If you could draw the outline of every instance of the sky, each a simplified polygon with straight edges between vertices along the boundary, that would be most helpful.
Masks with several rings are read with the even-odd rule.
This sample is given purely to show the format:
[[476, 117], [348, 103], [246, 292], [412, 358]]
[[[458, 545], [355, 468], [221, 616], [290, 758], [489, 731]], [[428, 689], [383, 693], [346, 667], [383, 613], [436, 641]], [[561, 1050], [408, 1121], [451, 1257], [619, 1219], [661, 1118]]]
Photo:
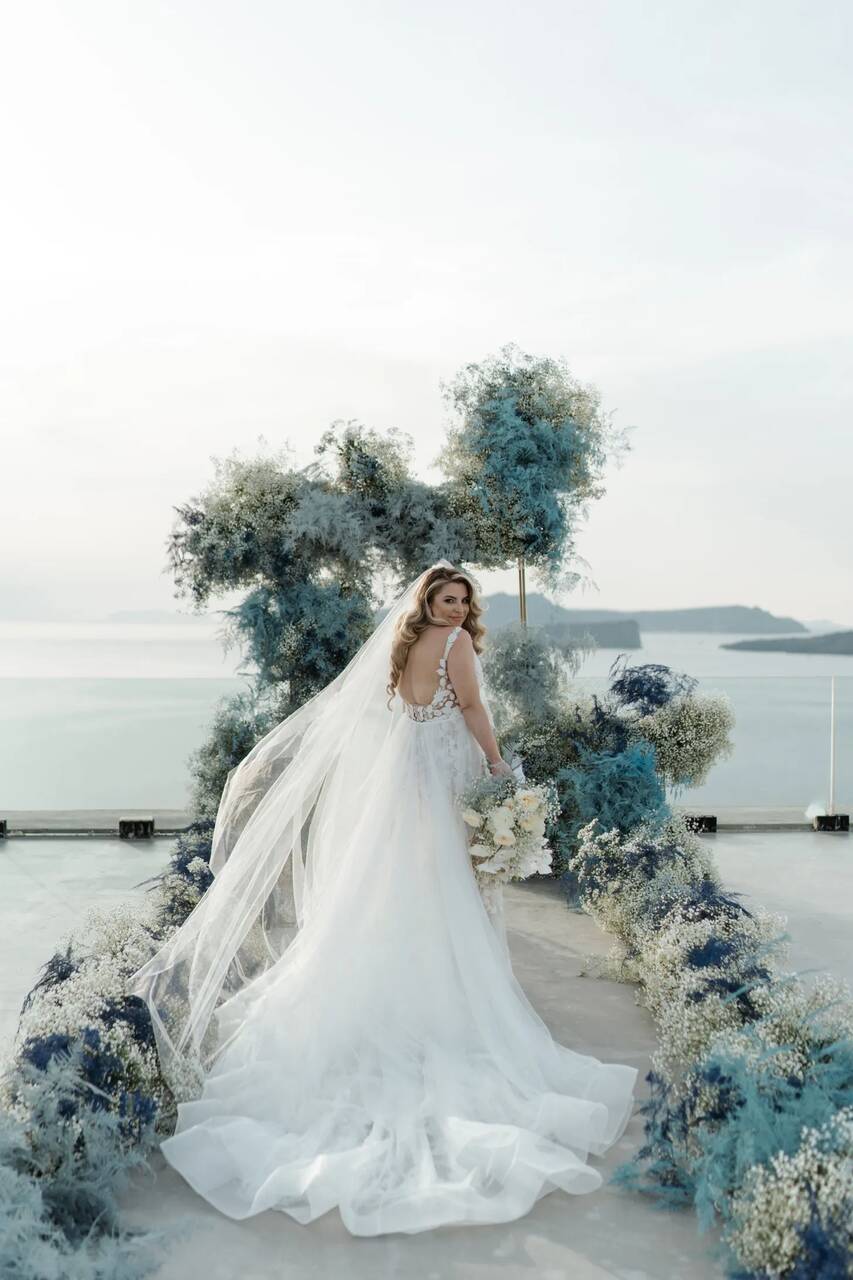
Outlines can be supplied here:
[[[213, 459], [290, 447], [295, 466], [310, 462], [318, 436], [337, 418], [412, 435], [418, 476], [438, 481], [434, 462], [450, 418], [439, 384], [511, 341], [529, 353], [565, 359], [574, 377], [599, 389], [604, 409], [631, 444], [575, 534], [584, 585], [559, 598], [568, 607], [638, 609], [740, 604], [853, 626], [853, 549], [849, 497], [853, 468], [852, 7], [845, 1], [589, 0], [317, 3], [203, 0], [34, 0], [5, 8], [0, 24], [0, 108], [4, 122], [0, 196], [0, 618], [83, 619], [122, 610], [181, 609], [165, 556], [178, 508], [213, 481]], [[515, 589], [514, 571], [480, 575], [486, 590]]]

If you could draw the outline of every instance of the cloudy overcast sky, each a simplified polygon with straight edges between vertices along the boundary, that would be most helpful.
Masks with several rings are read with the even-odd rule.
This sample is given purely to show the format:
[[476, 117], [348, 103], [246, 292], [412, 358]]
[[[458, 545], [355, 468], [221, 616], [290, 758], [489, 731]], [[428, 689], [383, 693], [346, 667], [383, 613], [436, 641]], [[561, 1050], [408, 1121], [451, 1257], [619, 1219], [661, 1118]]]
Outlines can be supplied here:
[[[630, 430], [631, 448], [576, 538], [592, 585], [563, 603], [622, 609], [742, 603], [781, 613], [853, 624], [850, 488], [853, 471], [851, 48], [853, 9], [848, 2], [596, 0], [313, 3], [205, 0], [34, 0], [5, 8], [0, 53], [0, 101], [4, 123], [0, 233], [1, 618], [85, 617], [122, 609], [181, 608], [164, 562], [174, 511], [213, 479], [212, 457], [292, 446], [296, 463], [308, 462], [319, 433], [337, 417], [413, 435], [419, 475], [428, 480], [447, 420], [439, 382], [511, 341], [530, 352], [565, 358], [577, 379], [597, 385], [614, 424]], [[484, 577], [487, 587], [513, 586], [511, 572]]]

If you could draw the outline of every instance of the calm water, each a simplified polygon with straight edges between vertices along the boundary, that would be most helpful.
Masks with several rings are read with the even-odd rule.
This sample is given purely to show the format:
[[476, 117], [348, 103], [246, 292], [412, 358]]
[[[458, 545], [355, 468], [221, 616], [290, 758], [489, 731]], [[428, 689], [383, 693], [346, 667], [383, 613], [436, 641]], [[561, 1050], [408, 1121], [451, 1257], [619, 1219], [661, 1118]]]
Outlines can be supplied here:
[[[224, 654], [217, 624], [0, 624], [0, 810], [25, 808], [184, 807], [188, 799], [187, 756], [205, 740], [217, 701], [247, 686], [236, 649]], [[735, 755], [715, 767], [707, 783], [684, 796], [692, 805], [827, 806], [829, 795], [830, 676], [836, 674], [836, 809], [853, 809], [853, 657], [733, 652], [718, 648], [726, 635], [658, 633], [644, 637], [644, 649], [628, 653], [628, 663], [660, 662], [700, 678], [700, 689], [728, 694], [736, 714]], [[588, 659], [574, 681], [579, 688], [604, 690], [617, 651], [601, 650]]]

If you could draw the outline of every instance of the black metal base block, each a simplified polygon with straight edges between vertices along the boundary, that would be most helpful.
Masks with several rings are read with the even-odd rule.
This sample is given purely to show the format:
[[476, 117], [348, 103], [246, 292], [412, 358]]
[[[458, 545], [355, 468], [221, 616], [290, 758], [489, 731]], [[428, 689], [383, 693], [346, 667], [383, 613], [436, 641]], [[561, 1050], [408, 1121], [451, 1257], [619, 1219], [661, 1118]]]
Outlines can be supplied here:
[[849, 814], [820, 814], [813, 817], [813, 828], [817, 831], [849, 831]]
[[118, 833], [120, 838], [127, 839], [150, 838], [154, 836], [154, 817], [138, 817], [134, 818], [119, 818]]

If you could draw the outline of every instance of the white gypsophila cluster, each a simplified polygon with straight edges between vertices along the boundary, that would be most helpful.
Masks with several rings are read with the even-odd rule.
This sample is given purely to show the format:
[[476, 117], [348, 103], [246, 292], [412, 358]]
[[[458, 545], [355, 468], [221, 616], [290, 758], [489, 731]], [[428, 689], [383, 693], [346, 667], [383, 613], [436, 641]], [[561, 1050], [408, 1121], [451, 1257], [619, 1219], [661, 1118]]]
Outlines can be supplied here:
[[747, 1027], [726, 1031], [712, 1040], [708, 1048], [709, 1053], [723, 1052], [732, 1057], [746, 1060], [755, 1076], [770, 1073], [787, 1076], [804, 1076], [813, 1057], [816, 1044], [828, 1044], [840, 1039], [853, 1038], [853, 1001], [849, 984], [829, 973], [819, 973], [811, 986], [806, 985], [793, 973], [776, 975], [772, 984], [754, 987], [749, 995], [759, 1014], [759, 1019]]
[[[98, 1030], [103, 1048], [114, 1053], [122, 1063], [121, 1084], [127, 1090], [138, 1090], [159, 1099], [162, 1094], [157, 1056], [153, 1046], [143, 1047], [135, 1039], [129, 1026], [119, 1018], [109, 1028], [102, 1021], [108, 1002], [121, 1003], [125, 996], [128, 977], [152, 955], [158, 944], [145, 927], [152, 922], [153, 913], [120, 906], [108, 911], [90, 910], [82, 926], [63, 939], [62, 952], [67, 951], [79, 968], [63, 981], [36, 991], [28, 1008], [22, 1013], [14, 1039], [13, 1052], [17, 1057], [28, 1039], [57, 1035], [76, 1036], [88, 1026]], [[13, 1070], [4, 1075], [0, 1092], [11, 1108], [15, 1106], [16, 1088]]]
[[[749, 968], [756, 950], [774, 938], [784, 917], [758, 910], [752, 918], [716, 917], [710, 920], [692, 920], [683, 916], [667, 921], [656, 935], [650, 934], [637, 962], [642, 972], [645, 1002], [658, 1024], [659, 1044], [653, 1055], [653, 1068], [671, 1084], [676, 1085], [684, 1072], [707, 1052], [710, 1045], [721, 1032], [734, 1032], [742, 1026], [743, 1018], [735, 1000], [713, 990], [696, 999], [689, 998], [709, 979], [725, 977], [737, 979], [741, 972]], [[722, 934], [739, 943], [738, 950], [721, 965], [692, 969], [683, 958], [690, 947]], [[751, 989], [751, 997], [767, 988], [762, 984]], [[772, 975], [774, 967], [768, 961], [767, 969]]]
[[14, 1051], [10, 1046], [6, 1051], [0, 1064], [0, 1109], [25, 1125], [29, 1118], [29, 1110], [23, 1101], [17, 1086], [18, 1066]]
[[[175, 908], [179, 908], [183, 917], [187, 917], [202, 898], [204, 891], [199, 885], [177, 872], [169, 872], [164, 875], [161, 890], [164, 899], [168, 900], [174, 914]], [[202, 859], [195, 858], [188, 865], [188, 869], [197, 863], [203, 863]]]
[[[625, 857], [623, 839], [616, 827], [606, 831], [598, 830], [597, 821], [593, 820], [578, 830], [577, 877], [582, 905], [604, 931], [613, 935], [628, 945], [632, 942], [635, 929], [633, 898], [639, 882], [638, 875], [629, 871]], [[602, 884], [597, 864], [603, 863], [614, 870], [609, 879]]]
[[[771, 944], [785, 926], [786, 916], [757, 908], [751, 916], [734, 916], [717, 915], [705, 919], [694, 906], [675, 907], [657, 929], [637, 933], [637, 938], [648, 996], [648, 1006], [655, 1015], [676, 1003], [684, 1003], [711, 978], [740, 978], [754, 966], [756, 954]], [[713, 939], [723, 940], [735, 947], [717, 965], [691, 966], [687, 957], [693, 949], [706, 947]]]
[[605, 893], [598, 890], [587, 893], [583, 900], [583, 905], [602, 930], [625, 942], [633, 938], [635, 923], [634, 907], [636, 882], [630, 876], [611, 883], [611, 892]]
[[650, 742], [655, 748], [657, 770], [674, 789], [701, 785], [706, 779], [711, 766], [732, 754], [733, 746], [730, 736], [736, 721], [731, 701], [727, 694], [703, 694], [690, 692], [678, 695], [653, 712], [631, 722], [630, 739]]
[[200, 1059], [196, 1056], [180, 1056], [168, 1060], [168, 1064], [165, 1070], [166, 1081], [176, 1103], [198, 1100], [203, 1090], [205, 1071]]
[[587, 891], [592, 891], [592, 887], [589, 883], [589, 869], [597, 862], [604, 860], [616, 864], [622, 861], [622, 837], [617, 827], [606, 830], [602, 829], [598, 819], [594, 819], [579, 828], [577, 835], [577, 870], [578, 880], [581, 885], [587, 882]]
[[[722, 1099], [710, 1068], [720, 1057], [740, 1060], [754, 1077], [775, 1072], [787, 1078], [805, 1076], [819, 1049], [853, 1035], [853, 1002], [848, 984], [824, 973], [809, 987], [777, 967], [788, 951], [785, 916], [758, 909], [747, 915], [717, 910], [706, 920], [707, 906], [690, 905], [698, 883], [706, 880], [724, 892], [712, 859], [700, 848], [697, 834], [684, 832], [684, 818], [672, 818], [658, 834], [647, 833], [644, 844], [661, 839], [661, 850], [674, 845], [680, 854], [648, 876], [641, 859], [630, 870], [629, 850], [642, 848], [637, 828], [623, 841], [617, 831], [599, 832], [595, 821], [580, 831], [579, 875], [584, 906], [617, 940], [606, 961], [615, 976], [633, 975], [658, 1027], [659, 1045], [651, 1060], [652, 1069], [667, 1085], [669, 1110], [678, 1115], [678, 1161], [687, 1170], [700, 1168], [705, 1158], [706, 1118], [717, 1113]], [[782, 1280], [809, 1250], [796, 1231], [810, 1223], [810, 1192], [816, 1196], [817, 1214], [833, 1250], [853, 1258], [853, 1109], [847, 1108], [819, 1131], [804, 1129], [800, 1147], [791, 1157], [779, 1155], [768, 1165], [753, 1165], [728, 1205], [735, 1217], [727, 1239], [742, 1264], [757, 1275]], [[758, 1017], [748, 1022], [727, 989], [748, 985], [748, 998]], [[735, 944], [715, 965], [691, 966], [686, 960], [693, 947], [700, 949], [696, 959], [712, 959], [718, 942]], [[704, 986], [721, 979], [720, 993]], [[818, 1139], [835, 1136], [825, 1151]]]
[[[579, 830], [578, 879], [584, 906], [606, 932], [614, 934], [626, 943], [635, 944], [645, 927], [650, 908], [664, 896], [670, 898], [687, 897], [702, 878], [720, 884], [711, 854], [688, 829], [681, 815], [675, 815], [658, 828], [642, 824], [635, 828], [628, 837], [622, 837], [616, 829], [596, 834], [594, 821]], [[633, 861], [633, 856], [650, 844], [658, 848], [678, 846], [681, 856], [672, 860], [650, 877], [639, 862]], [[589, 869], [602, 861], [615, 870], [605, 886], [594, 884]]]
[[[637, 957], [631, 953], [620, 939], [615, 939], [606, 953], [602, 955], [595, 953], [585, 953], [581, 958], [582, 966], [579, 970], [579, 976], [592, 976], [622, 983], [640, 984], [642, 980], [642, 971], [639, 966]], [[639, 994], [635, 992], [635, 1002], [640, 1003]]]
[[664, 1007], [656, 1014], [659, 1042], [651, 1057], [652, 1069], [672, 1086], [675, 1096], [683, 1096], [684, 1074], [706, 1051], [710, 1043], [717, 1034], [725, 1030], [734, 1030], [743, 1023], [735, 1002], [725, 1000], [714, 992], [700, 1001], [679, 1003]]
[[556, 802], [550, 789], [543, 784], [518, 784], [504, 800], [486, 796], [477, 803], [469, 802], [462, 812], [463, 821], [478, 834], [469, 849], [478, 883], [486, 885], [526, 878], [536, 873], [550, 872], [552, 853], [545, 834], [547, 822], [556, 816]]
[[128, 975], [132, 973], [149, 959], [160, 944], [151, 935], [155, 925], [157, 903], [148, 900], [140, 906], [118, 905], [108, 910], [90, 908], [81, 926], [63, 938], [62, 950], [70, 944], [72, 957], [77, 961], [91, 957], [113, 956]]
[[784, 1277], [793, 1269], [802, 1250], [799, 1232], [810, 1223], [812, 1196], [820, 1224], [839, 1241], [839, 1247], [853, 1258], [853, 1107], [844, 1107], [821, 1127], [804, 1129], [798, 1150], [790, 1156], [779, 1151], [767, 1164], [752, 1165], [731, 1201], [732, 1217], [723, 1237], [743, 1266], [765, 1277]]

